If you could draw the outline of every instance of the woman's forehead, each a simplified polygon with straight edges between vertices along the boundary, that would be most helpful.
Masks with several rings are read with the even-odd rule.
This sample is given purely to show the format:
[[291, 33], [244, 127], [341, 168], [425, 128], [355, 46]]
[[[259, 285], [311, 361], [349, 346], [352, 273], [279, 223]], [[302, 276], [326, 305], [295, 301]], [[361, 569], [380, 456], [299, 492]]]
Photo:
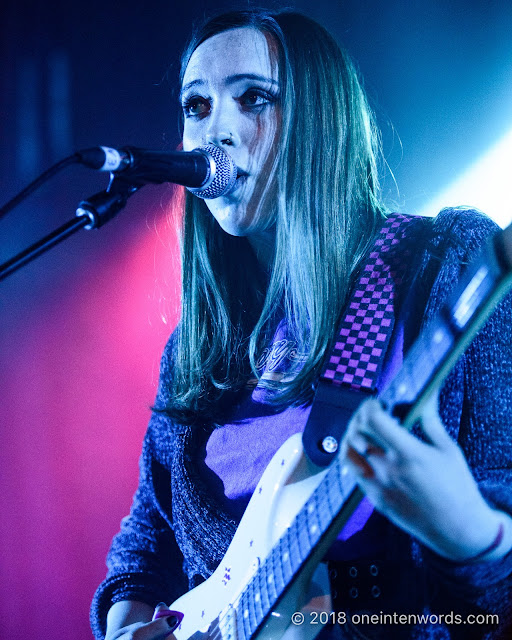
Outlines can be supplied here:
[[191, 84], [207, 83], [211, 81], [219, 81], [238, 76], [259, 76], [263, 78], [276, 81], [278, 77], [278, 71], [274, 56], [271, 51], [274, 47], [269, 47], [269, 41], [270, 36], [252, 27], [243, 27], [222, 32], [208, 39], [197, 47], [190, 58], [183, 77], [183, 91]]

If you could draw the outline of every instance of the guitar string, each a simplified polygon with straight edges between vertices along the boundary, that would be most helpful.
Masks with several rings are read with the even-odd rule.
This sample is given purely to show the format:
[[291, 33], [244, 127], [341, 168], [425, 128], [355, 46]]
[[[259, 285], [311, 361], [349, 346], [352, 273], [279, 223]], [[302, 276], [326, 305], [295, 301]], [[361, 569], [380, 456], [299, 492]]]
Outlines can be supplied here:
[[[402, 368], [395, 378], [389, 390], [394, 395], [393, 402], [397, 400], [397, 391], [400, 385], [405, 383], [413, 390], [412, 397], [416, 399], [422, 388], [424, 388], [427, 379], [439, 369], [439, 365], [444, 361], [445, 356], [453, 342], [453, 337], [449, 331], [445, 323], [440, 321], [429, 328], [424, 336], [419, 338], [413, 351], [412, 347], [406, 359]], [[442, 332], [442, 339], [438, 345], [434, 337], [438, 332]], [[416, 374], [419, 370], [423, 372], [422, 378], [418, 379]]]
[[[218, 640], [216, 639], [222, 636], [221, 624], [229, 614], [229, 608], [223, 616], [219, 616], [213, 628], [210, 636], [211, 640]], [[243, 598], [249, 589], [260, 569], [256, 573], [246, 586], [242, 592], [239, 599], [239, 603], [242, 603]], [[277, 543], [272, 549], [265, 562], [272, 556], [277, 546]], [[245, 638], [247, 638], [244, 622], [241, 620], [241, 624]], [[261, 621], [261, 619], [257, 624], [254, 630], [255, 630]], [[236, 608], [233, 604], [233, 609], [236, 613]], [[283, 579], [284, 583], [284, 572], [282, 569]], [[235, 617], [235, 625], [238, 622]], [[262, 620], [264, 616], [259, 616]], [[255, 617], [258, 617], [255, 612]], [[241, 614], [244, 615], [245, 611]], [[253, 632], [251, 631], [251, 637]], [[269, 610], [271, 610], [271, 606]]]

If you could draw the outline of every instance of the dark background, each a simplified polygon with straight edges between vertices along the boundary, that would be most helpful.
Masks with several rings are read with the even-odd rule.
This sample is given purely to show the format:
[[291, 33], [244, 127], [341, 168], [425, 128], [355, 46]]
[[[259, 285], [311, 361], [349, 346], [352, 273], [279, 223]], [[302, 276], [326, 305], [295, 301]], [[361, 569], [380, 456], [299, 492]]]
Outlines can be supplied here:
[[[0, 576], [0, 640], [23, 640], [28, 637], [83, 640], [90, 637], [86, 613], [95, 588], [104, 575], [104, 557], [137, 483], [137, 457], [156, 387], [159, 354], [177, 318], [179, 271], [175, 238], [167, 219], [173, 203], [170, 186], [147, 187], [132, 198], [124, 212], [102, 230], [80, 233], [0, 284]], [[178, 56], [194, 22], [214, 9], [247, 6], [243, 3], [186, 2], [105, 2], [76, 0], [70, 3], [25, 1], [4, 3], [0, 12], [0, 140], [0, 202], [5, 202], [47, 167], [77, 149], [97, 145], [173, 148], [179, 143], [175, 86]], [[418, 212], [512, 127], [512, 4], [508, 0], [348, 1], [295, 1], [286, 6], [297, 7], [326, 25], [355, 57], [383, 132], [386, 158], [399, 187], [397, 191], [388, 171], [384, 181], [386, 198], [403, 211]], [[105, 188], [107, 177], [84, 169], [70, 167], [0, 222], [0, 258], [2, 262], [72, 217], [80, 200]]]

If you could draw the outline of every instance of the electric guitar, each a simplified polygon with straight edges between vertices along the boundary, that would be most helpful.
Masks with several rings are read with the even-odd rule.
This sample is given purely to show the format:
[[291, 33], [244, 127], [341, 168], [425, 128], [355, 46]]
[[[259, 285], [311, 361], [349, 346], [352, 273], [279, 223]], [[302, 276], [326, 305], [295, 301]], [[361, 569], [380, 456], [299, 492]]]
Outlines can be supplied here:
[[[326, 566], [320, 562], [363, 496], [348, 468], [338, 456], [328, 468], [315, 466], [305, 455], [300, 434], [296, 434], [285, 442], [272, 459], [259, 482], [224, 558], [210, 578], [174, 602], [171, 609], [183, 612], [184, 616], [174, 633], [178, 640], [275, 640], [308, 640], [315, 637], [333, 615]], [[446, 376], [496, 305], [512, 286], [512, 224], [507, 229], [495, 235], [476, 260], [467, 269], [455, 291], [441, 311], [411, 347], [399, 372], [379, 397], [387, 410], [401, 418], [404, 427], [410, 429], [420, 416], [424, 402]]]

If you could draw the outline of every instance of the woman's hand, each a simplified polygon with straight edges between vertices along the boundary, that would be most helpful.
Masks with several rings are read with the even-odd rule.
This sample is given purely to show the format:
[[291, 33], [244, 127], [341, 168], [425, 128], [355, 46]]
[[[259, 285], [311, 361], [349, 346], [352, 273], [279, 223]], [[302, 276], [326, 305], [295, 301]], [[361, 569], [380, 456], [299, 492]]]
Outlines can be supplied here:
[[342, 453], [355, 474], [359, 484], [374, 506], [394, 523], [440, 555], [456, 562], [478, 557], [489, 548], [494, 557], [499, 549], [491, 549], [499, 531], [504, 532], [501, 556], [509, 549], [512, 532], [512, 519], [503, 512], [492, 509], [483, 498], [471, 473], [461, 450], [446, 432], [438, 413], [436, 395], [425, 408], [421, 418], [422, 428], [430, 443], [426, 444], [410, 433], [383, 409], [377, 400], [371, 399], [362, 404], [350, 422], [342, 446]]
[[116, 603], [109, 610], [107, 621], [107, 631], [105, 640], [164, 640], [176, 640], [172, 632], [181, 621], [174, 615], [166, 616], [155, 619], [156, 614], [165, 612], [168, 608], [165, 603], [161, 603], [155, 608], [153, 618], [151, 617], [153, 613], [152, 607], [140, 602], [125, 601]]

